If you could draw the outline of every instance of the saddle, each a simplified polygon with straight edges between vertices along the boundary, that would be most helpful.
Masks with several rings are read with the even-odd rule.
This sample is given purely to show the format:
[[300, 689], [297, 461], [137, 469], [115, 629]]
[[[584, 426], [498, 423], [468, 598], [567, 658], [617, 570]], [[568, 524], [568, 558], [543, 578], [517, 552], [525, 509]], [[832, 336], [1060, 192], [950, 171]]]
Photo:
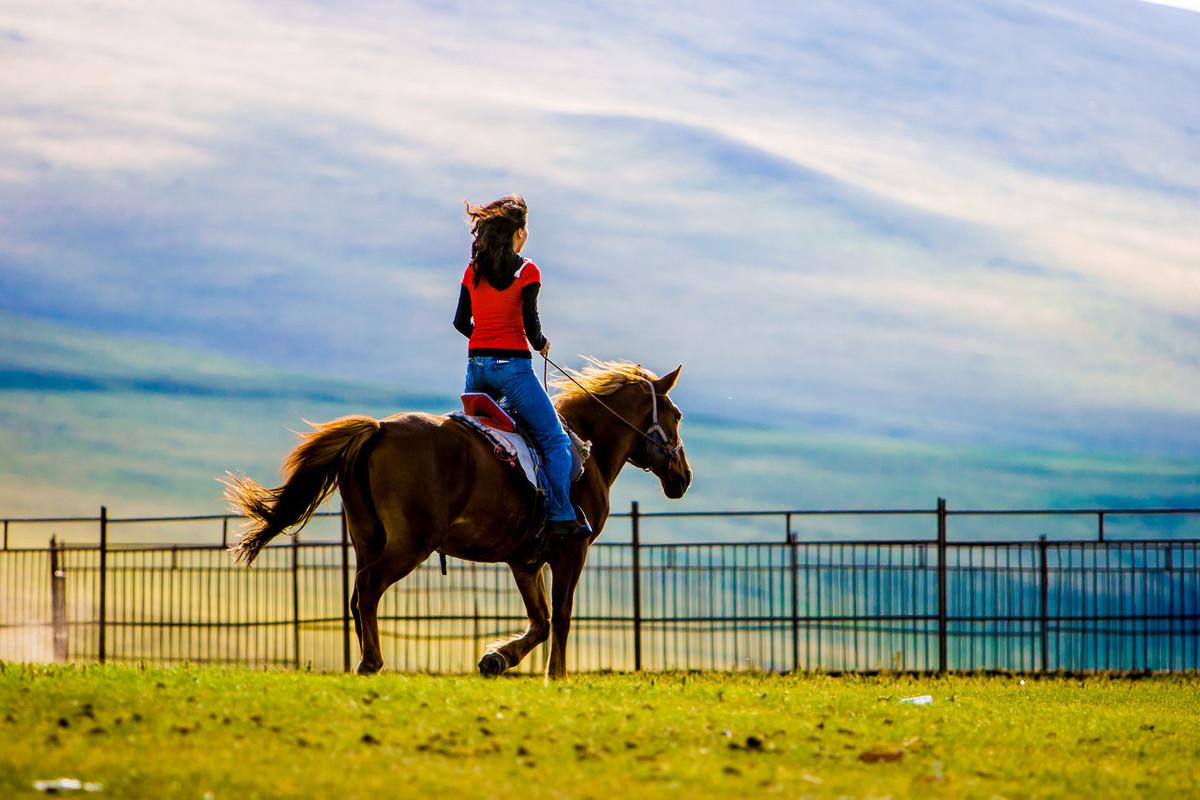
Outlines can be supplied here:
[[[449, 416], [477, 433], [490, 443], [497, 458], [502, 462], [519, 471], [526, 481], [539, 495], [544, 496], [546, 483], [540, 452], [526, 438], [508, 412], [487, 393], [466, 393], [461, 396], [464, 410], [451, 412]], [[582, 475], [586, 461], [590, 454], [591, 444], [582, 439], [564, 423], [563, 427], [571, 441], [572, 462], [571, 479], [572, 484]]]
[[[539, 566], [546, 561], [546, 538], [543, 533], [546, 515], [546, 480], [539, 451], [527, 440], [513, 419], [502, 406], [486, 393], [467, 393], [462, 395], [463, 410], [451, 412], [448, 416], [484, 438], [491, 445], [496, 458], [519, 473], [532, 491], [532, 500], [528, 512], [525, 537], [511, 558], [531, 566]], [[583, 473], [585, 463], [590, 454], [591, 444], [581, 438], [564, 423], [562, 424], [572, 443], [571, 483], [576, 482]], [[439, 550], [442, 574], [446, 574], [446, 555]]]

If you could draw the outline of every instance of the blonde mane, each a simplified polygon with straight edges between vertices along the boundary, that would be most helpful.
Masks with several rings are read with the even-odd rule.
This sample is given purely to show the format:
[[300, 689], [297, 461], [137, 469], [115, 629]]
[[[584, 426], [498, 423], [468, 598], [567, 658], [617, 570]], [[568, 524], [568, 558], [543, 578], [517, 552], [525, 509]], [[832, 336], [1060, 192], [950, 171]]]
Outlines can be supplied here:
[[582, 371], [569, 370], [570, 375], [580, 386], [567, 377], [560, 377], [550, 381], [550, 385], [557, 389], [554, 400], [569, 400], [586, 395], [585, 390], [597, 395], [608, 395], [630, 383], [639, 383], [644, 380], [654, 381], [658, 379], [657, 375], [639, 365], [626, 361], [604, 361], [588, 356], [584, 356], [587, 364]]

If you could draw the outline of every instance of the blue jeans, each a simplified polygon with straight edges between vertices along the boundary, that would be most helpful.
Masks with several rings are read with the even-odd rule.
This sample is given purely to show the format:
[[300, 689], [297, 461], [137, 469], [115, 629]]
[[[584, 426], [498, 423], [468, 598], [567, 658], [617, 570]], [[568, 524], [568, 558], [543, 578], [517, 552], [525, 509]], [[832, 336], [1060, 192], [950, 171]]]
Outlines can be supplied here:
[[555, 408], [534, 373], [531, 358], [469, 357], [464, 391], [487, 393], [497, 400], [504, 397], [506, 407], [541, 452], [547, 485], [547, 520], [574, 520], [576, 516], [570, 500], [570, 474], [572, 463], [570, 440], [563, 429]]

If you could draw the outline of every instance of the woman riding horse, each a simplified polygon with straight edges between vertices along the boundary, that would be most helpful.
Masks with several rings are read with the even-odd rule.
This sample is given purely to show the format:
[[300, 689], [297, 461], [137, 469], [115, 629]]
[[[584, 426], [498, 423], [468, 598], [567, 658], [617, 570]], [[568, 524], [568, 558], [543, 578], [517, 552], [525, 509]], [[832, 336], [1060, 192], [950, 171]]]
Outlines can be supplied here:
[[[332, 491], [340, 490], [347, 530], [355, 552], [356, 571], [351, 606], [362, 653], [359, 674], [375, 673], [384, 665], [376, 614], [383, 592], [437, 552], [467, 560], [509, 564], [530, 621], [523, 634], [489, 645], [478, 666], [483, 675], [497, 675], [518, 665], [533, 648], [552, 637], [546, 672], [552, 678], [564, 677], [573, 598], [590, 543], [601, 533], [609, 514], [609, 490], [627, 462], [656, 475], [667, 498], [681, 498], [693, 478], [678, 431], [683, 412], [668, 398], [682, 367], [660, 377], [634, 363], [591, 361], [585, 369], [557, 381], [552, 410], [593, 446], [582, 476], [574, 483], [575, 502], [593, 526], [590, 534], [547, 536], [542, 547], [529, 548], [537, 533], [522, 477], [496, 457], [492, 444], [453, 418], [423, 413], [402, 413], [380, 420], [364, 416], [350, 416], [314, 426], [285, 460], [283, 484], [266, 489], [248, 477], [229, 474], [226, 493], [234, 510], [248, 518], [247, 527], [231, 551], [247, 564], [278, 534], [302, 528]], [[498, 386], [506, 393], [527, 375], [499, 369], [468, 378], [468, 388]], [[515, 255], [524, 238], [524, 216], [513, 230], [511, 249]], [[537, 326], [522, 321], [522, 333], [542, 344]], [[542, 565], [549, 563], [554, 578], [549, 598]], [[519, 283], [510, 260], [497, 263]], [[474, 309], [477, 329], [483, 316], [481, 308]], [[489, 292], [481, 283], [467, 290]], [[532, 375], [532, 361], [520, 365]]]
[[472, 258], [462, 278], [453, 327], [469, 339], [465, 392], [485, 392], [497, 400], [504, 398], [508, 409], [524, 431], [531, 437], [543, 456], [547, 501], [547, 523], [544, 531], [549, 535], [586, 535], [591, 532], [585, 517], [582, 525], [570, 499], [571, 445], [550, 399], [533, 372], [529, 342], [546, 358], [551, 342], [542, 334], [536, 305], [542, 277], [537, 265], [519, 255], [528, 238], [527, 205], [520, 195], [511, 195], [484, 205], [466, 206], [473, 233]]

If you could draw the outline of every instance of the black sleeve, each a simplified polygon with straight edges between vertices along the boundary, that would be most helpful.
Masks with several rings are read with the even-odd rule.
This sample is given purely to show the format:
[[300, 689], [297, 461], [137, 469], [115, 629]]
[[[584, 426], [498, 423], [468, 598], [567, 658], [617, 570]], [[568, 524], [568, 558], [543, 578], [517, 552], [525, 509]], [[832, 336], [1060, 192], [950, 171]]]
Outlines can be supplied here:
[[537, 307], [537, 299], [541, 284], [535, 284], [524, 286], [521, 293], [522, 299], [523, 320], [526, 337], [536, 350], [540, 350], [545, 346], [546, 338], [542, 332]]
[[474, 326], [472, 319], [472, 311], [470, 294], [466, 286], [460, 286], [460, 293], [453, 323], [454, 327], [464, 336], [469, 338], [473, 332]]

